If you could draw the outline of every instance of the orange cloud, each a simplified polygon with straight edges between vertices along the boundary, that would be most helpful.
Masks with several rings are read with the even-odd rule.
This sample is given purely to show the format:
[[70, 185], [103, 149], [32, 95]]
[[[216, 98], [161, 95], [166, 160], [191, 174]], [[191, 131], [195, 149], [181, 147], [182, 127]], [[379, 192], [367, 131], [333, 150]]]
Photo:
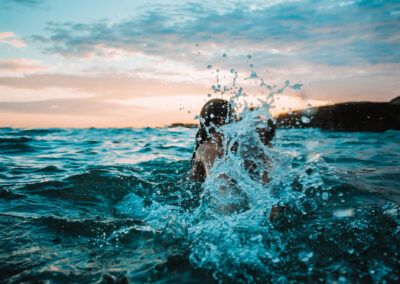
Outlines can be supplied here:
[[180, 94], [207, 94], [208, 88], [203, 85], [195, 83], [185, 83], [167, 82], [154, 79], [143, 79], [131, 76], [119, 74], [115, 75], [81, 76], [77, 75], [57, 74], [33, 74], [20, 77], [0, 77], [0, 85], [16, 88], [37, 90], [49, 88], [69, 88], [81, 92], [95, 94], [99, 98], [116, 99], [121, 98], [165, 96]]

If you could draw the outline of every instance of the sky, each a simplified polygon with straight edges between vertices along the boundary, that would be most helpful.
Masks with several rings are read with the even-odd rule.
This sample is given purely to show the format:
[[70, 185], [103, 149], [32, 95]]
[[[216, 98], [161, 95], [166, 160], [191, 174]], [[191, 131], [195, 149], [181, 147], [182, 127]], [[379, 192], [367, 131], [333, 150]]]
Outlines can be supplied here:
[[194, 123], [196, 114], [207, 99], [221, 96], [223, 88], [242, 87], [247, 96], [266, 99], [271, 92], [277, 92], [272, 111], [276, 113], [312, 106], [349, 101], [387, 101], [400, 95], [400, 1], [295, 1], [273, 0], [235, 1], [217, 0], [188, 1], [70, 0], [0, 0], [0, 127], [44, 128], [49, 127], [126, 127], [163, 126], [176, 122]]

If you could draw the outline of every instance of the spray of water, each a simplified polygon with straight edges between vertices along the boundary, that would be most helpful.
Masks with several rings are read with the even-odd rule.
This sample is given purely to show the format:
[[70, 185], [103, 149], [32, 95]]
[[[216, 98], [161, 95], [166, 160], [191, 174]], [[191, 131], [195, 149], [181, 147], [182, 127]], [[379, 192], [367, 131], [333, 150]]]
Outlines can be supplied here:
[[[326, 190], [317, 169], [318, 160], [310, 160], [301, 167], [294, 169], [292, 163], [297, 153], [283, 153], [271, 146], [263, 144], [256, 129], [268, 128], [268, 121], [274, 121], [270, 111], [274, 106], [275, 95], [283, 93], [285, 89], [291, 86], [288, 80], [280, 87], [268, 85], [252, 70], [250, 75], [244, 78], [250, 83], [259, 87], [259, 94], [246, 94], [245, 88], [237, 85], [239, 74], [232, 69], [232, 80], [230, 85], [221, 86], [217, 71], [217, 83], [210, 88], [214, 91], [213, 97], [221, 97], [228, 100], [236, 111], [237, 120], [224, 126], [219, 129], [223, 136], [224, 155], [214, 163], [212, 173], [194, 194], [191, 182], [186, 183], [184, 188], [188, 193], [183, 195], [192, 197], [197, 194], [197, 203], [187, 211], [179, 207], [154, 202], [147, 210], [146, 222], [156, 230], [163, 230], [166, 238], [181, 239], [184, 249], [189, 249], [189, 258], [192, 266], [196, 268], [210, 269], [216, 279], [242, 279], [246, 282], [258, 280], [267, 276], [273, 267], [284, 261], [288, 245], [290, 245], [275, 228], [276, 222], [270, 219], [279, 218], [284, 207], [291, 208], [303, 214], [307, 214], [303, 200], [306, 194], [303, 189], [312, 187]], [[312, 258], [313, 252], [303, 252], [302, 262]], [[263, 177], [265, 171], [268, 176], [267, 182]], [[308, 207], [315, 208], [317, 204], [309, 204]]]
[[[217, 83], [211, 87], [214, 93], [211, 97], [221, 97], [228, 100], [236, 111], [237, 120], [218, 128], [223, 137], [224, 154], [214, 164], [211, 175], [201, 185], [187, 178], [177, 184], [181, 189], [171, 203], [161, 200], [155, 196], [147, 205], [136, 195], [129, 196], [127, 203], [136, 205], [131, 214], [140, 217], [146, 224], [145, 229], [162, 235], [165, 242], [172, 242], [181, 255], [187, 255], [192, 267], [210, 271], [217, 281], [255, 282], [316, 281], [338, 282], [347, 281], [348, 265], [339, 257], [334, 267], [331, 262], [333, 254], [348, 255], [353, 262], [359, 262], [358, 254], [353, 245], [343, 241], [347, 231], [356, 236], [360, 227], [364, 227], [369, 215], [353, 208], [343, 208], [344, 197], [337, 184], [341, 174], [313, 150], [313, 145], [306, 145], [305, 153], [283, 150], [278, 146], [283, 141], [273, 140], [272, 145], [264, 145], [257, 130], [268, 127], [268, 121], [274, 120], [270, 113], [275, 101], [275, 96], [284, 92], [286, 88], [299, 89], [301, 84], [292, 84], [288, 80], [280, 86], [270, 86], [253, 71], [243, 79], [258, 87], [259, 93], [248, 94], [243, 86], [238, 86], [239, 74], [231, 69], [231, 84], [222, 85], [217, 72]], [[365, 237], [376, 233], [372, 231], [368, 234], [364, 232], [362, 238], [354, 237], [367, 250], [370, 246]], [[348, 218], [356, 217], [361, 221], [347, 222]], [[382, 270], [379, 280], [389, 272]], [[356, 277], [367, 277], [360, 273]], [[324, 275], [314, 271], [324, 271]], [[127, 207], [125, 203], [121, 210]], [[302, 131], [315, 131], [311, 129]]]

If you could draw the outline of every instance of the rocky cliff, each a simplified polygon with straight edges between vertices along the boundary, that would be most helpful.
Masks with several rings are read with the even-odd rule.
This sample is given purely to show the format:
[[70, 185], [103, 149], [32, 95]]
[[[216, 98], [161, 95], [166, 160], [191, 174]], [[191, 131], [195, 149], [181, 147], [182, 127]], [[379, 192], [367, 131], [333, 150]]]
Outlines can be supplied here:
[[292, 112], [279, 115], [276, 119], [278, 128], [307, 128], [312, 127], [340, 131], [361, 131], [382, 132], [391, 129], [400, 130], [400, 96], [388, 102], [350, 102], [311, 108]]

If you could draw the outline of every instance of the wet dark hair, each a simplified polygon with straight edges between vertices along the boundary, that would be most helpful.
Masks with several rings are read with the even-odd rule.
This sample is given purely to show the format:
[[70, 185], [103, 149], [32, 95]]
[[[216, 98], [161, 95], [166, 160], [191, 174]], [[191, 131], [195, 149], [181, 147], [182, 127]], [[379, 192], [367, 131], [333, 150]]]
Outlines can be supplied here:
[[[275, 135], [276, 129], [276, 124], [272, 119], [268, 119], [266, 128], [256, 128], [256, 131], [260, 134], [260, 138], [261, 138], [264, 144], [268, 144], [271, 142]], [[268, 131], [265, 131], [266, 130]]]
[[208, 141], [216, 131], [216, 127], [223, 125], [223, 124], [231, 122], [233, 118], [233, 112], [231, 104], [227, 101], [222, 99], [212, 99], [205, 104], [201, 110], [200, 115], [200, 126], [198, 131], [196, 135], [196, 142], [195, 151], [202, 144]]

